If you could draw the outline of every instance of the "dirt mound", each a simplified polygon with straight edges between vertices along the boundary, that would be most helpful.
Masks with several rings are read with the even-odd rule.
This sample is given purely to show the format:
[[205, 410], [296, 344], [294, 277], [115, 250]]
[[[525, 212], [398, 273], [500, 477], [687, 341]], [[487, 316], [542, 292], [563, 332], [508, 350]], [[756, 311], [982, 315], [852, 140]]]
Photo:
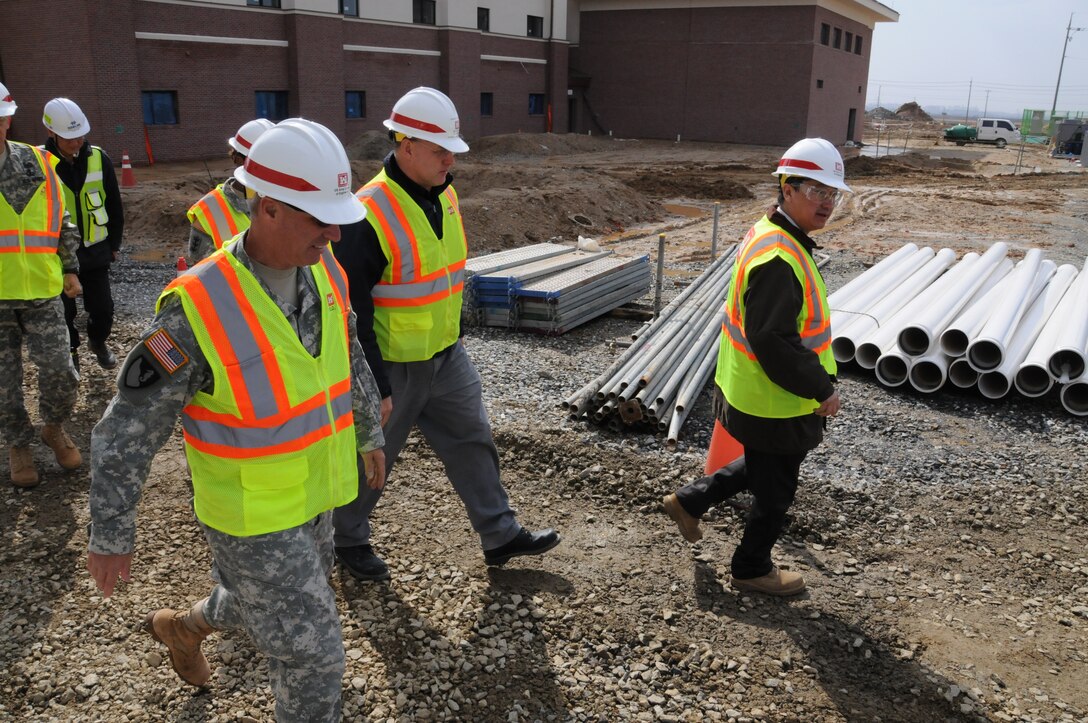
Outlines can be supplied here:
[[748, 199], [754, 197], [746, 185], [712, 172], [701, 175], [696, 168], [678, 168], [645, 173], [627, 181], [627, 185], [643, 193], [663, 198], [687, 198], [705, 200]]
[[186, 215], [188, 209], [213, 187], [225, 179], [215, 178], [206, 172], [194, 172], [179, 176], [172, 180], [145, 181], [132, 188], [122, 189], [122, 198], [125, 214], [125, 229], [124, 242], [133, 256], [145, 261], [170, 261], [184, 254], [187, 248], [190, 224]]
[[875, 158], [867, 156], [858, 156], [845, 161], [847, 177], [864, 177], [906, 175], [921, 173], [943, 175], [953, 172], [970, 175], [975, 169], [970, 160], [949, 158], [933, 159], [918, 153], [907, 153], [898, 155]]
[[[346, 147], [348, 158], [352, 160], [371, 161], [383, 159], [393, 147], [386, 131], [372, 130], [364, 133], [358, 137]], [[373, 171], [367, 177], [373, 176]]]
[[932, 117], [928, 114], [915, 102], [909, 102], [900, 106], [895, 113], [895, 117], [901, 120], [908, 120], [918, 122], [933, 122]]
[[866, 111], [865, 116], [867, 120], [885, 120], [894, 119], [896, 116], [895, 112], [881, 106], [879, 106], [867, 112]]

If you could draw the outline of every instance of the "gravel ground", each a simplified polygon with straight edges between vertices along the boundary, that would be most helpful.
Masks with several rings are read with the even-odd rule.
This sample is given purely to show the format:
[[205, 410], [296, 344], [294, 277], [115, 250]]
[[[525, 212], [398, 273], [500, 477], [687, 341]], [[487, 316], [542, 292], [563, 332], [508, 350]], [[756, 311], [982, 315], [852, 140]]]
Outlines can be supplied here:
[[[782, 566], [804, 572], [810, 592], [788, 601], [733, 592], [728, 584], [728, 558], [743, 526], [744, 511], [730, 506], [710, 511], [702, 543], [687, 545], [660, 508], [660, 496], [700, 474], [712, 423], [705, 393], [673, 449], [649, 435], [625, 436], [568, 420], [559, 402], [604, 369], [619, 352], [613, 343], [640, 323], [606, 317], [556, 339], [500, 330], [469, 329], [465, 342], [482, 375], [507, 487], [525, 525], [558, 527], [564, 543], [545, 556], [490, 570], [440, 465], [419, 438], [410, 439], [375, 518], [375, 545], [393, 569], [389, 584], [361, 584], [334, 572], [348, 659], [343, 687], [346, 721], [1088, 721], [1088, 509], [1085, 423], [1065, 413], [1054, 396], [989, 402], [963, 391], [928, 396], [880, 387], [871, 374], [848, 367], [841, 372], [843, 411], [803, 468], [801, 488], [776, 556]], [[0, 503], [0, 721], [269, 721], [273, 707], [264, 664], [244, 634], [218, 633], [204, 643], [215, 673], [207, 689], [180, 684], [159, 646], [139, 629], [148, 609], [184, 606], [204, 596], [209, 588], [207, 548], [192, 516], [178, 435], [158, 455], [142, 503], [134, 580], [105, 602], [84, 571], [87, 468], [65, 475], [38, 450], [45, 483], [31, 491], [3, 488]], [[118, 347], [133, 344], [171, 267], [130, 261], [117, 267]], [[859, 222], [830, 238], [829, 288], [835, 289], [874, 260], [852, 237], [869, 232]], [[112, 376], [85, 364], [84, 394], [72, 428], [81, 448], [112, 394]], [[670, 264], [668, 297], [694, 273], [697, 262]], [[709, 234], [705, 224], [677, 225], [675, 243]]]

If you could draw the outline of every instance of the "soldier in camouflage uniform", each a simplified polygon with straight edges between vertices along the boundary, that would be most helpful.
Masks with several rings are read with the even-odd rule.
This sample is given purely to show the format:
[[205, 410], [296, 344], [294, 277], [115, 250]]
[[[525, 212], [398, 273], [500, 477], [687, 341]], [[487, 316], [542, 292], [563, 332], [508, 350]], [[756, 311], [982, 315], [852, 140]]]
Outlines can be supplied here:
[[[210, 255], [232, 237], [249, 227], [249, 214], [246, 189], [232, 176], [204, 196], [188, 210], [187, 216], [191, 224], [186, 261], [191, 266]], [[243, 164], [252, 145], [262, 133], [274, 125], [271, 121], [262, 118], [248, 121], [240, 127], [235, 136], [227, 140], [230, 150], [229, 156], [237, 168]]]
[[[378, 389], [355, 334], [355, 318], [347, 300], [346, 280], [327, 244], [340, 238], [337, 224], [361, 218], [366, 211], [350, 192], [350, 168], [342, 145], [326, 127], [294, 118], [277, 125], [254, 145], [250, 162], [235, 175], [258, 194], [251, 202], [253, 225], [197, 267], [172, 282], [163, 293], [150, 328], [127, 357], [119, 377], [119, 391], [93, 432], [88, 568], [101, 591], [109, 597], [118, 578], [128, 581], [134, 546], [136, 507], [151, 464], [181, 414], [194, 490], [194, 508], [212, 552], [214, 587], [210, 595], [184, 612], [163, 608], [147, 615], [146, 628], [155, 639], [167, 645], [175, 672], [192, 685], [204, 685], [212, 675], [200, 642], [214, 630], [244, 629], [267, 657], [278, 721], [338, 721], [345, 663], [340, 622], [328, 578], [333, 562], [331, 509], [359, 491], [356, 454], [363, 456], [368, 485], [381, 485], [385, 479]], [[282, 396], [290, 406], [277, 424], [261, 423], [259, 409], [283, 409]], [[246, 399], [235, 417], [215, 409], [224, 401]], [[255, 339], [257, 356], [242, 355], [242, 337]], [[210, 443], [222, 427], [232, 445]], [[254, 320], [232, 328], [239, 318]], [[254, 394], [260, 386], [275, 393]]]
[[46, 154], [29, 145], [7, 141], [7, 131], [17, 106], [4, 84], [0, 84], [0, 249], [0, 281], [0, 431], [8, 445], [11, 480], [18, 487], [34, 487], [40, 480], [33, 456], [34, 429], [24, 404], [22, 346], [25, 338], [30, 359], [38, 366], [39, 410], [44, 425], [41, 438], [53, 450], [59, 464], [66, 469], [75, 469], [83, 462], [79, 451], [63, 428], [77, 401], [79, 379], [68, 350], [68, 335], [58, 294], [62, 292], [72, 298], [80, 293], [76, 252], [81, 240], [64, 207], [59, 180]]

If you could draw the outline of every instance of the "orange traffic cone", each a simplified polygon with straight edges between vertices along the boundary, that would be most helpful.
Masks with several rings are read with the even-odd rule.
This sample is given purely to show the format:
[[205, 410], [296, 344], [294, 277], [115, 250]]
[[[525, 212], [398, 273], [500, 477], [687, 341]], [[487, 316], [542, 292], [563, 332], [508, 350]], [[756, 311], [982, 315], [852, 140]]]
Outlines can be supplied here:
[[129, 156], [127, 152], [123, 152], [122, 159], [122, 171], [121, 186], [127, 188], [134, 187], [136, 183]]
[[743, 446], [733, 438], [720, 422], [716, 419], [704, 470], [704, 475], [710, 475], [721, 468], [741, 457], [744, 453]]
[[178, 257], [176, 264], [176, 275], [180, 277], [182, 275], [188, 270], [186, 259], [183, 257]]

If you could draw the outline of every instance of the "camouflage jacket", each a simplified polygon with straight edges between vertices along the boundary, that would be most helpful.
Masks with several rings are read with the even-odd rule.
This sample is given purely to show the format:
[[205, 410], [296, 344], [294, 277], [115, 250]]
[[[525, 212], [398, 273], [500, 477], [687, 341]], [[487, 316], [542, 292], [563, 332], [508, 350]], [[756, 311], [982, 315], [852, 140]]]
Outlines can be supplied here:
[[[29, 146], [19, 143], [7, 142], [7, 160], [0, 169], [0, 193], [15, 212], [21, 213], [35, 192], [45, 179], [34, 153]], [[79, 265], [76, 253], [81, 244], [80, 234], [76, 226], [72, 224], [67, 208], [63, 216], [58, 252], [64, 273], [78, 273]], [[50, 302], [54, 298], [39, 300], [30, 300], [0, 299], [0, 309], [24, 308]]]
[[[165, 302], [138, 343], [128, 355], [118, 376], [118, 392], [91, 434], [92, 479], [89, 497], [90, 512], [89, 550], [101, 554], [124, 554], [134, 550], [136, 508], [154, 456], [170, 437], [182, 411], [198, 391], [213, 392], [213, 375], [176, 294]], [[385, 445], [380, 422], [380, 394], [357, 339], [353, 311], [348, 324], [351, 354], [353, 410], [359, 452], [367, 452]], [[298, 307], [279, 299], [258, 276], [261, 286], [290, 321], [306, 349], [315, 354], [320, 347], [321, 303], [310, 268], [300, 268], [297, 275]], [[160, 330], [165, 330], [185, 360], [170, 372], [143, 342]], [[255, 265], [244, 250], [245, 235], [232, 246], [240, 263], [256, 275]]]
[[[191, 224], [186, 257], [187, 264], [191, 267], [208, 256], [216, 250], [214, 240], [197, 224]], [[223, 194], [230, 206], [237, 211], [248, 215], [249, 211], [244, 187], [231, 176], [223, 183]]]

